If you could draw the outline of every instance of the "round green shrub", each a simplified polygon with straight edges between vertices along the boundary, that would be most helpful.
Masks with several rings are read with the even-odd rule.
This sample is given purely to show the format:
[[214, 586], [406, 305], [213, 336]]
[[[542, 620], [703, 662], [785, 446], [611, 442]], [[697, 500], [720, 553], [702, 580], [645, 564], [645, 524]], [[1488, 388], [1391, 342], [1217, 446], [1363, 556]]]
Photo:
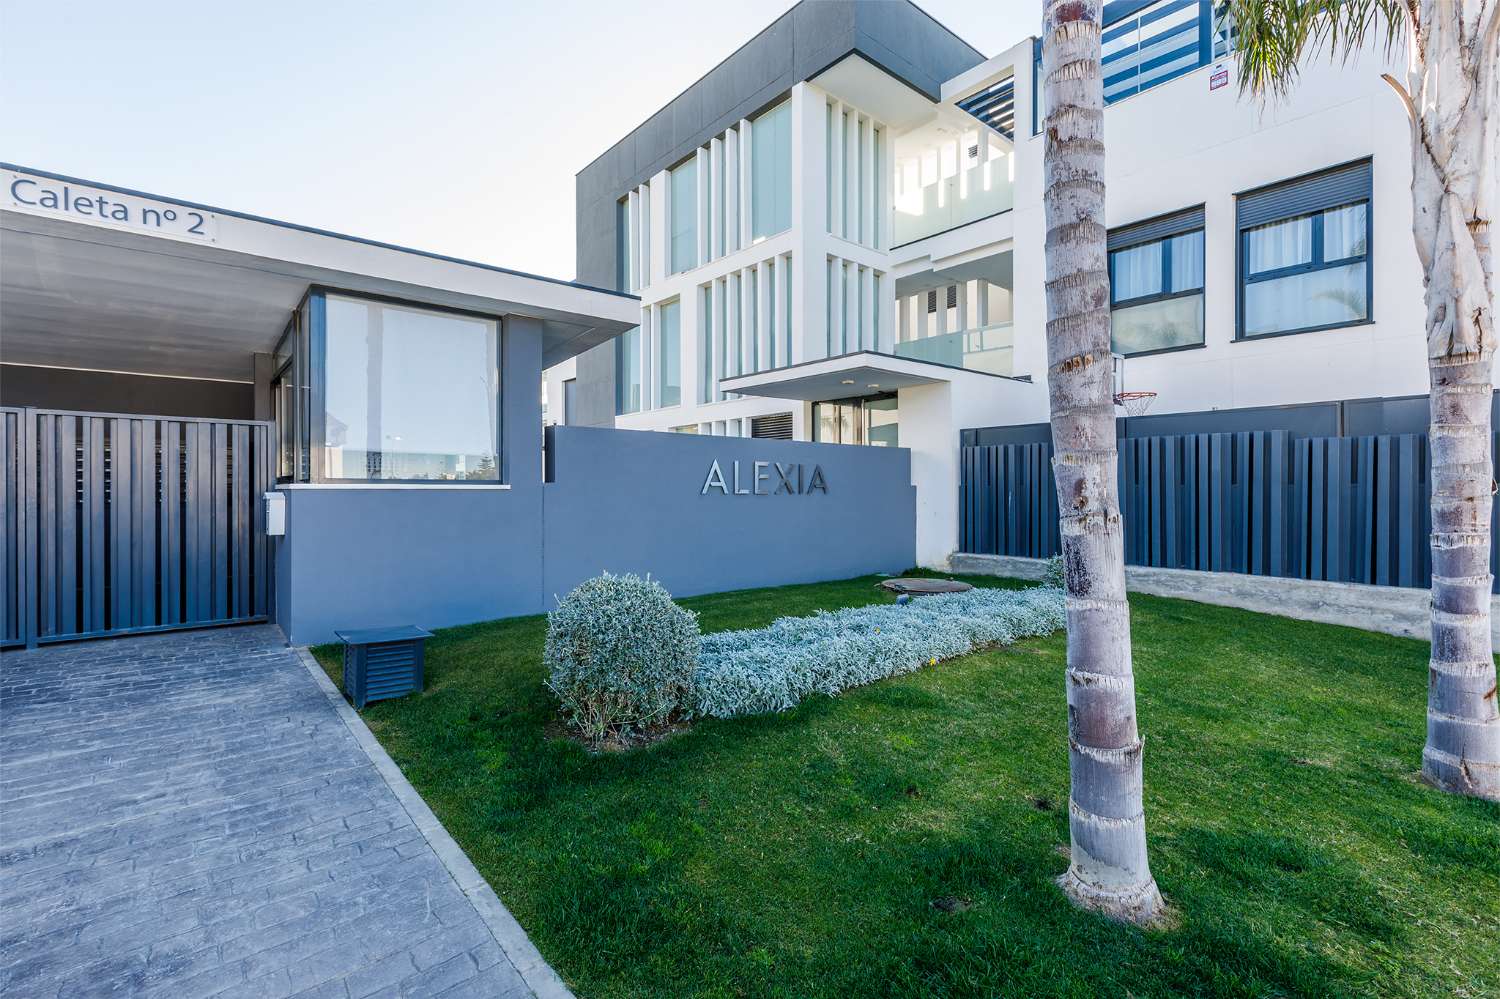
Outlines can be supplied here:
[[701, 643], [697, 616], [675, 604], [666, 589], [649, 578], [605, 573], [581, 584], [559, 602], [558, 608], [549, 613], [544, 658], [550, 674], [548, 686], [559, 699], [564, 719], [594, 745], [613, 737], [625, 737], [686, 713], [692, 702], [692, 685]]

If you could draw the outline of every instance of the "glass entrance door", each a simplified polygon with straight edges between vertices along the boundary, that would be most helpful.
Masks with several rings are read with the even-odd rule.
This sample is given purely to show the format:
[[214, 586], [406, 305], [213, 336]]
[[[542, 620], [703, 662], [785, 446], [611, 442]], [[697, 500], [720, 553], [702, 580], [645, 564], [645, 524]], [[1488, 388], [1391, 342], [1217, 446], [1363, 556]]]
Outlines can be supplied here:
[[882, 395], [815, 403], [814, 441], [827, 443], [860, 444], [875, 446], [899, 446], [899, 426], [897, 397], [893, 392]]

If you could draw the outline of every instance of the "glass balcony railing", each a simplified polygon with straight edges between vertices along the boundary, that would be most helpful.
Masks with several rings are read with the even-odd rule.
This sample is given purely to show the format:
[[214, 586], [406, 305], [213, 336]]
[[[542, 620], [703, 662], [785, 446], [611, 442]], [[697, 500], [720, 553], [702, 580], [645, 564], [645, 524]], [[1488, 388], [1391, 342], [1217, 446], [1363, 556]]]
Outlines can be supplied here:
[[925, 361], [992, 374], [1009, 376], [1013, 374], [1014, 323], [1006, 322], [974, 329], [898, 342], [893, 350], [896, 356]]
[[1013, 156], [1006, 155], [970, 166], [963, 171], [898, 194], [896, 199], [893, 238], [893, 245], [909, 243], [1013, 208]]

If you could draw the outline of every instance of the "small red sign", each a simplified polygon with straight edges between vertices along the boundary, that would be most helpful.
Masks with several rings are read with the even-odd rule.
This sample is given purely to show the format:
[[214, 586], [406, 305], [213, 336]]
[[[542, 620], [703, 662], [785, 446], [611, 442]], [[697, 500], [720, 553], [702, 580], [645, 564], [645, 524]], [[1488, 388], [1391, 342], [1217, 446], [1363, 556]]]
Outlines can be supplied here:
[[1210, 91], [1219, 89], [1227, 85], [1229, 81], [1229, 73], [1227, 67], [1221, 65], [1215, 67], [1212, 71], [1210, 77]]

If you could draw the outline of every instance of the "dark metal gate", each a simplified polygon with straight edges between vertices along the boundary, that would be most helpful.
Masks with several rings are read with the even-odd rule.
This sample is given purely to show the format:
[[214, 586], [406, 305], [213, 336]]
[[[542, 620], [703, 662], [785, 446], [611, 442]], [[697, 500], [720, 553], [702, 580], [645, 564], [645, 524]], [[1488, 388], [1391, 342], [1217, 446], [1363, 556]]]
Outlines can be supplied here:
[[269, 423], [0, 408], [0, 569], [4, 583], [1, 643], [7, 646], [266, 620], [273, 598], [262, 494], [273, 485], [274, 434]]

